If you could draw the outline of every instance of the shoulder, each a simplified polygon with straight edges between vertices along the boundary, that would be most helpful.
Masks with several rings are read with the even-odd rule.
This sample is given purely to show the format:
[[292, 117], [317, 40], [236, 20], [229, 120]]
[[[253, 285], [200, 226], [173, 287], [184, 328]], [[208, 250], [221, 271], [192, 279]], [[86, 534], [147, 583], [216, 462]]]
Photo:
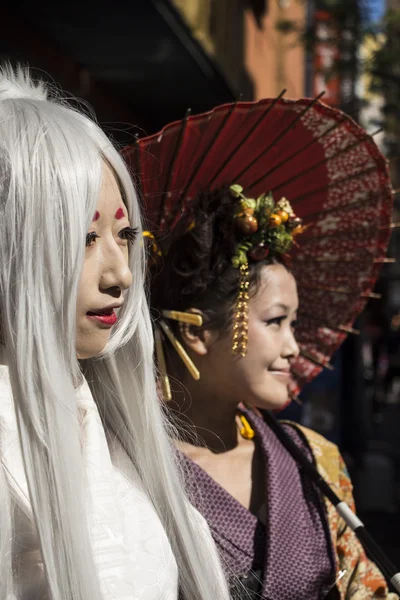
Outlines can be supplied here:
[[283, 424], [289, 425], [295, 429], [306, 439], [313, 451], [315, 457], [328, 453], [332, 456], [339, 456], [340, 453], [337, 445], [332, 442], [328, 440], [323, 436], [315, 431], [297, 423], [289, 421], [283, 421]]
[[328, 440], [320, 434], [308, 428], [293, 422], [285, 421], [283, 423], [287, 426], [293, 427], [298, 433], [307, 443], [310, 448], [320, 474], [328, 481], [333, 484], [340, 486], [344, 471], [347, 474], [338, 446]]

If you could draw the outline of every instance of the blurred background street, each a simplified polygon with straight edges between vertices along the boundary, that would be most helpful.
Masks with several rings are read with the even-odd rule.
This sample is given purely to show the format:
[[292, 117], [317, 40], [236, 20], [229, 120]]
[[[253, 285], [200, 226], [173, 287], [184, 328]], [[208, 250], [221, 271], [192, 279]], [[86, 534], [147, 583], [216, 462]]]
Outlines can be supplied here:
[[[102, 0], [72, 0], [65, 2], [16, 0], [1, 11], [0, 59], [27, 63], [47, 78], [93, 106], [99, 120], [121, 145], [132, 143], [136, 135], [154, 133], [171, 120], [182, 118], [189, 107], [194, 115], [225, 102], [275, 97], [285, 88], [287, 98], [316, 95], [325, 90], [324, 102], [343, 109], [368, 130], [389, 159], [394, 190], [400, 189], [400, 0], [343, 0], [116, 0], [111, 4]], [[352, 475], [359, 515], [399, 567], [400, 560], [400, 262], [389, 261], [383, 266], [376, 293], [355, 325], [358, 332], [350, 336], [333, 361], [336, 370], [323, 373], [302, 392], [302, 405], [293, 404], [284, 415], [315, 429], [340, 446]], [[399, 235], [394, 227], [389, 254], [390, 259], [400, 258]], [[396, 195], [393, 223], [400, 222], [399, 205]]]

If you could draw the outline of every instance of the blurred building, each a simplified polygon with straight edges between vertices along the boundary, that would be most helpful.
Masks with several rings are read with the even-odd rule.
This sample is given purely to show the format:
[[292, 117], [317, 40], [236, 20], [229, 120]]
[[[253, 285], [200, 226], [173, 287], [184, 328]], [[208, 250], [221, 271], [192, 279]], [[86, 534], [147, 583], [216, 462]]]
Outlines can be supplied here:
[[28, 63], [41, 71], [41, 75], [55, 81], [70, 92], [88, 101], [94, 108], [101, 123], [116, 124], [116, 133], [133, 125], [149, 133], [153, 132], [169, 121], [181, 118], [189, 107], [194, 112], [206, 110], [217, 104], [234, 100], [237, 94], [214, 59], [194, 36], [182, 15], [173, 3], [162, 0], [120, 0], [111, 4], [103, 0], [71, 0], [67, 3], [56, 3], [49, 0], [39, 0], [33, 3], [23, 0], [17, 0], [2, 8], [0, 46], [0, 59]]
[[169, 121], [182, 118], [188, 108], [196, 113], [211, 109], [215, 105], [239, 99], [247, 100], [276, 95], [286, 86], [288, 96], [304, 95], [305, 54], [296, 34], [280, 31], [285, 22], [296, 22], [301, 29], [305, 18], [306, 5], [295, 0], [203, 0], [119, 0], [111, 5], [103, 0], [71, 0], [67, 3], [55, 3], [50, 0], [38, 0], [34, 3], [23, 0], [17, 0], [2, 8], [0, 47], [0, 59], [27, 63], [41, 71], [41, 76], [53, 80], [75, 95], [88, 101], [94, 108], [101, 122], [114, 124], [115, 134], [124, 143], [124, 129], [127, 137], [133, 132], [129, 125], [137, 126], [139, 132], [152, 133]]
[[287, 90], [285, 97], [296, 98], [305, 96], [306, 52], [299, 35], [306, 24], [307, 3], [294, 0], [276, 0], [268, 3], [268, 8], [261, 18], [257, 19], [251, 9], [247, 9], [244, 14], [246, 39], [245, 52], [245, 62], [247, 70], [254, 83], [254, 98], [273, 97], [279, 94], [283, 88]]
[[325, 0], [315, 0], [309, 7], [308, 16], [308, 40], [311, 47], [311, 64], [308, 71], [307, 87], [313, 96], [325, 91], [323, 101], [348, 113], [356, 120], [358, 120], [359, 107], [358, 96], [356, 91], [359, 69], [359, 48], [361, 36], [361, 12], [360, 5], [362, 0], [350, 0], [346, 3], [342, 2], [333, 3]]
[[[243, 99], [257, 99], [276, 96], [286, 87], [288, 97], [298, 97], [304, 95], [305, 67], [305, 50], [299, 39], [298, 33], [305, 25], [307, 3], [300, 3], [295, 0], [254, 1], [232, 0], [171, 0], [190, 27], [193, 35], [216, 62], [237, 96]], [[287, 23], [292, 23], [292, 29], [288, 32], [284, 29]]]

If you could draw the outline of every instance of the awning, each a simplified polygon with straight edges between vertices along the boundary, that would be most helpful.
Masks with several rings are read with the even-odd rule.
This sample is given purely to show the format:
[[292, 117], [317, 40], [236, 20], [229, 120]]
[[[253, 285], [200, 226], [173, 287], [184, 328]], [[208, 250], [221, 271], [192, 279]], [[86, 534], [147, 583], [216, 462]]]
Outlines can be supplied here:
[[[218, 104], [231, 101], [236, 97], [215, 62], [205, 52], [199, 42], [194, 39], [179, 13], [169, 2], [161, 0], [119, 0], [113, 3], [100, 0], [57, 2], [53, 0], [37, 0], [33, 2], [16, 0], [12, 9], [2, 9], [0, 43], [2, 56], [26, 62], [45, 71], [65, 88], [84, 97], [92, 103], [102, 122], [124, 121], [131, 124], [139, 124], [149, 133], [154, 132], [167, 122], [182, 117], [189, 107], [195, 113], [207, 110]], [[73, 71], [76, 78], [70, 78]]]

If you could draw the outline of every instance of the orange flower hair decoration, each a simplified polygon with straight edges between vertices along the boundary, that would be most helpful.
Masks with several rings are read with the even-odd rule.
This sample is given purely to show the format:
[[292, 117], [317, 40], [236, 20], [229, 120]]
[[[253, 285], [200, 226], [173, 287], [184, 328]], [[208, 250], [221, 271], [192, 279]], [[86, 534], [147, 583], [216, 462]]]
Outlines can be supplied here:
[[239, 200], [234, 216], [235, 229], [241, 240], [236, 244], [231, 264], [236, 268], [247, 265], [249, 259], [253, 261], [259, 261], [265, 259], [270, 253], [279, 254], [286, 254], [293, 245], [295, 236], [301, 233], [307, 228], [303, 226], [302, 220], [296, 216], [287, 198], [281, 198], [276, 204], [271, 192], [263, 194], [256, 199], [248, 198], [243, 194], [243, 187], [238, 184], [234, 184], [229, 187], [230, 194]]

